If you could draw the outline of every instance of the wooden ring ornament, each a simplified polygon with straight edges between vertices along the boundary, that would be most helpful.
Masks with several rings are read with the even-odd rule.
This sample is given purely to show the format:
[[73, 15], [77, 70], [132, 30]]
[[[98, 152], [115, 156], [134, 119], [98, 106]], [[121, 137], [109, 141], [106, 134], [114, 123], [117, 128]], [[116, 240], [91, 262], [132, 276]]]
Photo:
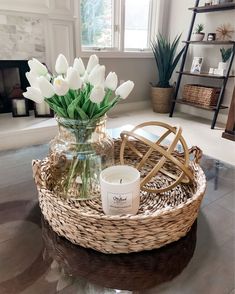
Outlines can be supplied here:
[[[182, 135], [182, 127], [174, 127], [162, 122], [151, 121], [151, 122], [142, 123], [134, 128], [130, 131], [124, 131], [120, 134], [122, 141], [120, 151], [120, 160], [121, 164], [125, 164], [124, 155], [125, 149], [127, 145], [141, 160], [135, 167], [139, 170], [148, 162], [154, 165], [153, 169], [141, 180], [141, 189], [148, 192], [155, 193], [162, 193], [168, 191], [172, 189], [180, 183], [188, 183], [192, 182], [194, 178], [189, 165], [190, 161], [189, 156], [189, 150], [187, 145]], [[156, 126], [161, 127], [166, 129], [165, 133], [159, 138], [154, 142], [134, 132], [137, 130], [149, 126]], [[165, 175], [174, 180], [169, 186], [163, 188], [157, 189], [150, 188], [146, 186], [146, 185], [159, 172]], [[146, 154], [142, 154], [131, 142], [128, 138], [132, 138], [141, 142], [150, 147]], [[163, 168], [163, 167], [167, 160], [169, 160], [174, 163], [181, 172], [180, 175], [173, 174]], [[172, 155], [178, 142], [180, 142], [183, 148], [184, 153], [183, 154], [184, 159], [183, 163], [174, 156]], [[160, 144], [166, 137], [172, 133], [176, 135], [170, 145], [166, 149]], [[163, 157], [156, 163], [154, 163], [148, 159], [154, 150], [160, 153]]]

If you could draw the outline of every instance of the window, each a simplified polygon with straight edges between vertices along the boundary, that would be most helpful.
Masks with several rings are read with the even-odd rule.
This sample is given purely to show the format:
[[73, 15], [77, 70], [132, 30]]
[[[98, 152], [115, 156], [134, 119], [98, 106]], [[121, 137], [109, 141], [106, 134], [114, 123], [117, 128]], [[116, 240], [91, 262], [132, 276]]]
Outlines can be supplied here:
[[156, 4], [157, 0], [80, 0], [80, 23], [81, 45], [81, 51], [86, 52], [96, 51], [107, 52], [150, 52], [150, 41], [153, 37], [156, 30]]

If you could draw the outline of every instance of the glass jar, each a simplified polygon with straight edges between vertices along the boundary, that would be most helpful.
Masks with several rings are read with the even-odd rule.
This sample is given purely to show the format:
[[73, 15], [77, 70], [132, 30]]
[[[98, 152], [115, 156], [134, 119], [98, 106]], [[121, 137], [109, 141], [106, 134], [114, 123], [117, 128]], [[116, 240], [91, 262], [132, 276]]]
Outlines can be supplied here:
[[53, 182], [52, 190], [57, 196], [68, 198], [73, 198], [81, 200], [86, 200], [100, 195], [100, 184], [99, 177], [101, 170], [114, 164], [114, 143], [106, 131], [106, 116], [103, 117], [93, 120], [74, 120], [65, 118], [57, 117], [59, 129], [58, 135], [50, 142], [49, 157]]

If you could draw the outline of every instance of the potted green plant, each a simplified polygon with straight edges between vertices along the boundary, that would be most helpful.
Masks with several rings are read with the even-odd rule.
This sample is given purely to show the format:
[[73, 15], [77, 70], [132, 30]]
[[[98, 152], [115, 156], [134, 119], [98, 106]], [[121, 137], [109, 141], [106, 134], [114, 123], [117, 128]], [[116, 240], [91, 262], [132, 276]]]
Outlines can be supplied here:
[[195, 28], [194, 32], [192, 36], [192, 38], [193, 36], [192, 41], [197, 41], [199, 42], [203, 40], [204, 39], [205, 33], [203, 32], [204, 28], [204, 25], [202, 24], [198, 24]]
[[227, 48], [229, 49], [221, 48], [220, 50], [222, 61], [223, 62], [219, 62], [218, 69], [220, 69], [226, 71], [227, 69], [228, 61], [232, 53], [233, 49], [234, 48]]
[[175, 68], [179, 61], [184, 51], [184, 48], [179, 51], [181, 52], [177, 53], [176, 52], [181, 35], [175, 37], [172, 43], [167, 39], [160, 34], [158, 34], [155, 41], [152, 42], [151, 45], [155, 59], [158, 72], [158, 77], [159, 81], [156, 83], [150, 83], [152, 87], [151, 88], [151, 96], [153, 107], [153, 111], [161, 113], [168, 113], [170, 110], [171, 101], [173, 92], [173, 88], [170, 84], [170, 80], [175, 69]]

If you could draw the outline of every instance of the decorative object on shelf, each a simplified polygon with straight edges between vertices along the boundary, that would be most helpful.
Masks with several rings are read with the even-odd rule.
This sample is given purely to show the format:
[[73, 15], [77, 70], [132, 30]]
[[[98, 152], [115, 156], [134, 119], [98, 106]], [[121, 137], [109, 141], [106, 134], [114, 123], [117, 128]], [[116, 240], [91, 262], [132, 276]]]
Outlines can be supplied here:
[[13, 88], [13, 89], [9, 96], [9, 99], [11, 99], [12, 109], [12, 116], [15, 117], [24, 117], [29, 116], [29, 111], [28, 102], [23, 96], [23, 91], [18, 83]]
[[224, 24], [222, 25], [221, 25], [216, 29], [217, 37], [218, 40], [222, 40], [223, 41], [228, 40], [232, 40], [232, 36], [234, 32], [234, 29], [231, 24]]
[[34, 111], [35, 117], [53, 117], [54, 115], [54, 113], [52, 109], [50, 109], [49, 105], [45, 102], [41, 102], [43, 103], [34, 103]]
[[201, 71], [201, 69], [203, 61], [203, 57], [194, 57], [190, 71], [192, 73], [200, 73]]
[[[193, 176], [193, 181], [189, 183], [182, 182], [170, 190], [161, 194], [151, 193], [141, 190], [140, 201], [140, 206], [137, 215], [105, 215], [103, 212], [100, 196], [88, 201], [79, 201], [58, 197], [51, 189], [51, 166], [48, 158], [33, 161], [33, 172], [39, 195], [39, 204], [43, 215], [53, 229], [57, 234], [66, 238], [75, 244], [102, 252], [115, 254], [120, 253], [126, 253], [142, 251], [158, 248], [175, 241], [186, 235], [197, 217], [200, 206], [206, 187], [206, 180], [205, 175], [198, 164], [201, 156], [201, 150], [195, 147], [189, 149], [190, 159], [189, 168]], [[163, 188], [176, 181], [168, 173], [172, 174], [176, 171], [177, 167], [170, 159], [164, 167], [164, 173], [159, 173], [157, 182], [153, 182], [151, 188]], [[132, 144], [139, 152], [139, 156], [135, 154], [131, 148], [125, 149], [125, 160], [128, 165], [138, 164], [141, 153], [143, 157], [149, 150], [149, 146], [140, 141], [133, 141]], [[115, 140], [115, 163], [120, 165], [120, 152], [121, 140]], [[162, 157], [160, 153], [156, 152], [152, 152], [150, 158], [153, 163], [159, 162]], [[172, 154], [173, 157], [180, 161], [184, 160], [184, 153], [176, 150]], [[141, 177], [143, 177], [152, 170], [152, 166], [147, 165], [145, 169], [141, 171]], [[176, 128], [172, 127], [175, 132]]]
[[[182, 135], [182, 128], [173, 127], [167, 124], [160, 122], [146, 122], [148, 123], [143, 123], [137, 126], [131, 131], [123, 131], [121, 134], [122, 142], [120, 152], [120, 160], [121, 164], [125, 164], [125, 151], [126, 147], [130, 148], [140, 159], [140, 162], [135, 165], [138, 170], [142, 170], [145, 175], [141, 180], [141, 190], [154, 193], [162, 193], [170, 190], [182, 182], [189, 183], [193, 181], [193, 176], [189, 167], [189, 154], [187, 145]], [[149, 127], [157, 127], [163, 130], [163, 134], [154, 142], [140, 135], [137, 131], [142, 131]], [[145, 155], [141, 154], [134, 146], [131, 140], [133, 139], [137, 140], [146, 145], [146, 149], [147, 151]], [[173, 181], [168, 185], [157, 184], [161, 177], [159, 174], [164, 174], [175, 181]], [[174, 151], [177, 146], [183, 148], [182, 158], [180, 161], [174, 157]], [[170, 162], [174, 163], [175, 167], [175, 172], [170, 172], [163, 167]], [[161, 158], [157, 163], [153, 162], [151, 158], [154, 156], [154, 152], [160, 154]], [[173, 135], [172, 143], [168, 142], [167, 146], [162, 145], [163, 139], [166, 145], [166, 138]], [[145, 174], [147, 165], [151, 170]], [[153, 183], [156, 183], [157, 187], [153, 187]]]
[[207, 41], [215, 41], [216, 39], [216, 33], [208, 33], [207, 37]]
[[125, 165], [117, 165], [106, 168], [102, 171], [100, 175], [101, 193], [102, 206], [104, 213], [109, 215], [126, 214], [137, 214], [139, 208], [140, 198], [140, 174], [138, 170], [133, 167]]
[[185, 101], [198, 105], [209, 106], [213, 106], [217, 104], [218, 99], [220, 91], [220, 88], [216, 87], [211, 87], [202, 85], [194, 84], [187, 84], [183, 86], [182, 100]]
[[214, 75], [221, 76], [225, 76], [226, 72], [226, 70], [221, 68], [215, 68], [214, 71]]
[[209, 74], [213, 75], [214, 73], [215, 68], [209, 68]]
[[[205, 1], [205, 4], [203, 5], [208, 6], [215, 4], [213, 3], [214, 1], [213, 0], [207, 1], [209, 0]], [[219, 1], [220, 0], [218, 0], [218, 1]]]
[[[73, 67], [69, 67], [68, 63], [64, 55], [60, 54], [56, 60], [55, 69], [57, 73], [58, 77], [52, 77], [45, 66], [35, 59], [29, 61], [30, 71], [26, 75], [31, 85], [24, 94], [25, 97], [30, 99], [37, 103], [41, 103], [45, 101], [55, 113], [59, 127], [59, 134], [51, 142], [49, 156], [50, 164], [52, 168], [53, 190], [56, 195], [67, 198], [88, 199], [100, 195], [99, 175], [102, 169], [113, 164], [113, 142], [106, 132], [106, 118], [105, 114], [119, 102], [123, 99], [126, 99], [134, 87], [134, 83], [130, 81], [125, 82], [117, 88], [118, 80], [117, 76], [114, 72], [110, 72], [105, 80], [105, 67], [100, 65], [98, 57], [95, 54], [90, 56], [86, 69], [81, 58], [75, 58]], [[115, 97], [112, 96], [115, 90]]]
[[204, 39], [205, 33], [203, 32], [204, 28], [204, 24], [198, 24], [195, 28], [194, 32], [192, 36], [192, 41], [197, 41], [199, 42], [203, 40]]
[[158, 72], [159, 79], [158, 83], [151, 83], [151, 96], [153, 108], [154, 112], [164, 113], [168, 113], [170, 109], [170, 103], [174, 89], [170, 84], [170, 80], [173, 73], [184, 51], [184, 48], [180, 50], [177, 55], [176, 52], [179, 42], [181, 35], [175, 37], [172, 43], [166, 39], [160, 34], [156, 36], [156, 40], [151, 43], [151, 45], [155, 59]]
[[226, 72], [228, 67], [228, 61], [230, 58], [232, 54], [233, 50], [233, 48], [227, 48], [229, 49], [221, 48], [220, 47], [221, 59], [222, 57], [222, 62], [219, 62], [218, 67], [218, 69], [222, 71], [222, 75], [225, 75]]
[[220, 4], [220, 0], [212, 0], [212, 5], [216, 5]]

